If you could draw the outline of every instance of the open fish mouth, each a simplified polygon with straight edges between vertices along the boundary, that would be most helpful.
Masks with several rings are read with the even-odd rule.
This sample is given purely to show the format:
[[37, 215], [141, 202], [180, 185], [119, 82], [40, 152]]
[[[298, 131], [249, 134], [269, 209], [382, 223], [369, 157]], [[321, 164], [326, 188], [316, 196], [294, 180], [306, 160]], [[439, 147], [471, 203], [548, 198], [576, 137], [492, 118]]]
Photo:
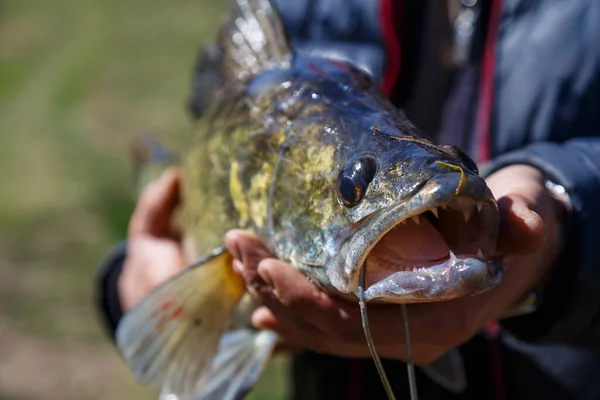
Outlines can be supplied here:
[[451, 173], [433, 177], [411, 198], [380, 211], [360, 228], [366, 233], [366, 241], [355, 243], [357, 250], [362, 244], [362, 252], [349, 250], [346, 260], [346, 266], [354, 264], [360, 266], [349, 271], [349, 288], [358, 287], [356, 277], [365, 267], [365, 301], [406, 303], [442, 301], [483, 292], [493, 287], [502, 279], [503, 265], [493, 258], [499, 225], [499, 215], [497, 205], [481, 177], [469, 175], [464, 182], [460, 174]]

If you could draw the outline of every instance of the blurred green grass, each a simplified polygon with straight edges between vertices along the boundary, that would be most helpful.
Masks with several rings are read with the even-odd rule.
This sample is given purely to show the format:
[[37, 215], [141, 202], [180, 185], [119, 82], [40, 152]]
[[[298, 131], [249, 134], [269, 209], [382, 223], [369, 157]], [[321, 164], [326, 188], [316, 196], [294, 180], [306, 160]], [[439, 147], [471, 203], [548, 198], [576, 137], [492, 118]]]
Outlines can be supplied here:
[[[129, 215], [134, 206], [127, 150], [132, 136], [142, 131], [151, 131], [173, 144], [192, 129], [184, 107], [191, 85], [191, 72], [200, 47], [214, 36], [228, 3], [222, 0], [183, 0], [167, 2], [155, 0], [5, 0], [0, 3], [0, 183], [0, 350], [0, 399], [46, 399], [155, 398], [154, 394], [133, 383], [128, 372], [100, 329], [92, 305], [92, 282], [97, 266], [112, 244], [123, 238]], [[278, 358], [253, 395], [254, 399], [283, 399], [287, 391], [287, 361]]]

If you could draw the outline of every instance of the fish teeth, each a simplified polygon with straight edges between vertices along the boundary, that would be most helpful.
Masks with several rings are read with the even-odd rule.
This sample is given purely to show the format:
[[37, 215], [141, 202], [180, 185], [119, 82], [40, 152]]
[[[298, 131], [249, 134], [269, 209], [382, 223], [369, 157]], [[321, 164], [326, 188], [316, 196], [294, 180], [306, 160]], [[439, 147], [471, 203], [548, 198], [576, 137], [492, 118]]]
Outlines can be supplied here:
[[443, 204], [439, 206], [443, 209], [441, 210], [446, 210], [447, 208], [447, 204]]
[[479, 258], [483, 258], [483, 253], [481, 249], [482, 248], [478, 248], [477, 257]]
[[482, 203], [479, 203], [475, 206], [477, 207], [477, 211], [480, 212], [481, 212], [483, 205]]
[[405, 219], [399, 222], [403, 225], [406, 225], [407, 224], [407, 220]]
[[412, 216], [411, 219], [418, 225], [420, 225], [419, 216], [420, 215], [414, 215], [416, 216]]
[[457, 259], [455, 255], [452, 251], [453, 250], [449, 250], [449, 254], [451, 262], [452, 261], [456, 261]]
[[436, 218], [439, 218], [438, 211], [436, 207], [435, 207], [430, 210]]
[[471, 216], [471, 210], [470, 208], [462, 211], [464, 217], [465, 223], [466, 221], [467, 223]]

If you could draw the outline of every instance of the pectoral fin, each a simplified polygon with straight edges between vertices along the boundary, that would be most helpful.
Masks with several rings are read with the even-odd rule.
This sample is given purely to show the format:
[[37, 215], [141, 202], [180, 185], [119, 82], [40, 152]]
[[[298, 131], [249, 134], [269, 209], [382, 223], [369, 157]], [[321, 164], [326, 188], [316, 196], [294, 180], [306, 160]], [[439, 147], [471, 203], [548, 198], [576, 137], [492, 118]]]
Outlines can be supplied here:
[[277, 334], [271, 331], [259, 331], [251, 329], [240, 329], [225, 333], [220, 342], [218, 351], [210, 366], [204, 371], [200, 391], [193, 397], [182, 397], [164, 390], [161, 394], [160, 400], [235, 400], [240, 399], [253, 387], [260, 377], [269, 359], [277, 341]]
[[153, 291], [135, 308], [124, 317], [117, 330], [117, 342], [122, 354], [130, 366], [137, 380], [184, 398], [193, 398], [201, 389], [203, 372], [207, 369], [216, 353], [221, 337], [228, 326], [232, 314], [245, 290], [243, 279], [233, 271], [231, 255], [222, 249], [216, 251], [203, 262], [187, 269]]

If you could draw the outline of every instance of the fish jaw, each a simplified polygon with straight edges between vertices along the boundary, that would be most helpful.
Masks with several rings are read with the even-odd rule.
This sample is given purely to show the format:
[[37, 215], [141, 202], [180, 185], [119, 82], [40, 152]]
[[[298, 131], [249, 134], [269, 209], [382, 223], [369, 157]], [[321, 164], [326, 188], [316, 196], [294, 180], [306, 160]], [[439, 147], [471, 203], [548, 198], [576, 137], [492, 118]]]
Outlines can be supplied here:
[[[432, 177], [411, 197], [394, 203], [365, 219], [360, 228], [342, 246], [329, 272], [330, 281], [335, 288], [345, 294], [357, 294], [360, 274], [365, 267], [366, 283], [365, 300], [379, 302], [408, 303], [441, 301], [481, 293], [494, 287], [503, 277], [504, 265], [493, 257], [495, 249], [500, 219], [497, 205], [489, 189], [481, 177], [473, 174], [443, 173]], [[410, 242], [426, 229], [435, 230], [439, 237], [414, 245]], [[410, 246], [421, 249], [422, 256], [415, 259], [409, 253], [419, 251]], [[405, 256], [395, 248], [408, 252], [410, 256]], [[434, 257], [427, 259], [429, 252], [436, 253]], [[445, 248], [447, 253], [440, 257]]]
[[492, 288], [500, 282], [504, 274], [504, 265], [498, 260], [484, 260], [474, 257], [459, 257], [452, 255], [449, 259], [437, 265], [420, 268], [410, 271], [399, 271], [380, 281], [368, 287], [365, 293], [365, 300], [390, 303], [417, 303], [449, 300], [479, 294]]

